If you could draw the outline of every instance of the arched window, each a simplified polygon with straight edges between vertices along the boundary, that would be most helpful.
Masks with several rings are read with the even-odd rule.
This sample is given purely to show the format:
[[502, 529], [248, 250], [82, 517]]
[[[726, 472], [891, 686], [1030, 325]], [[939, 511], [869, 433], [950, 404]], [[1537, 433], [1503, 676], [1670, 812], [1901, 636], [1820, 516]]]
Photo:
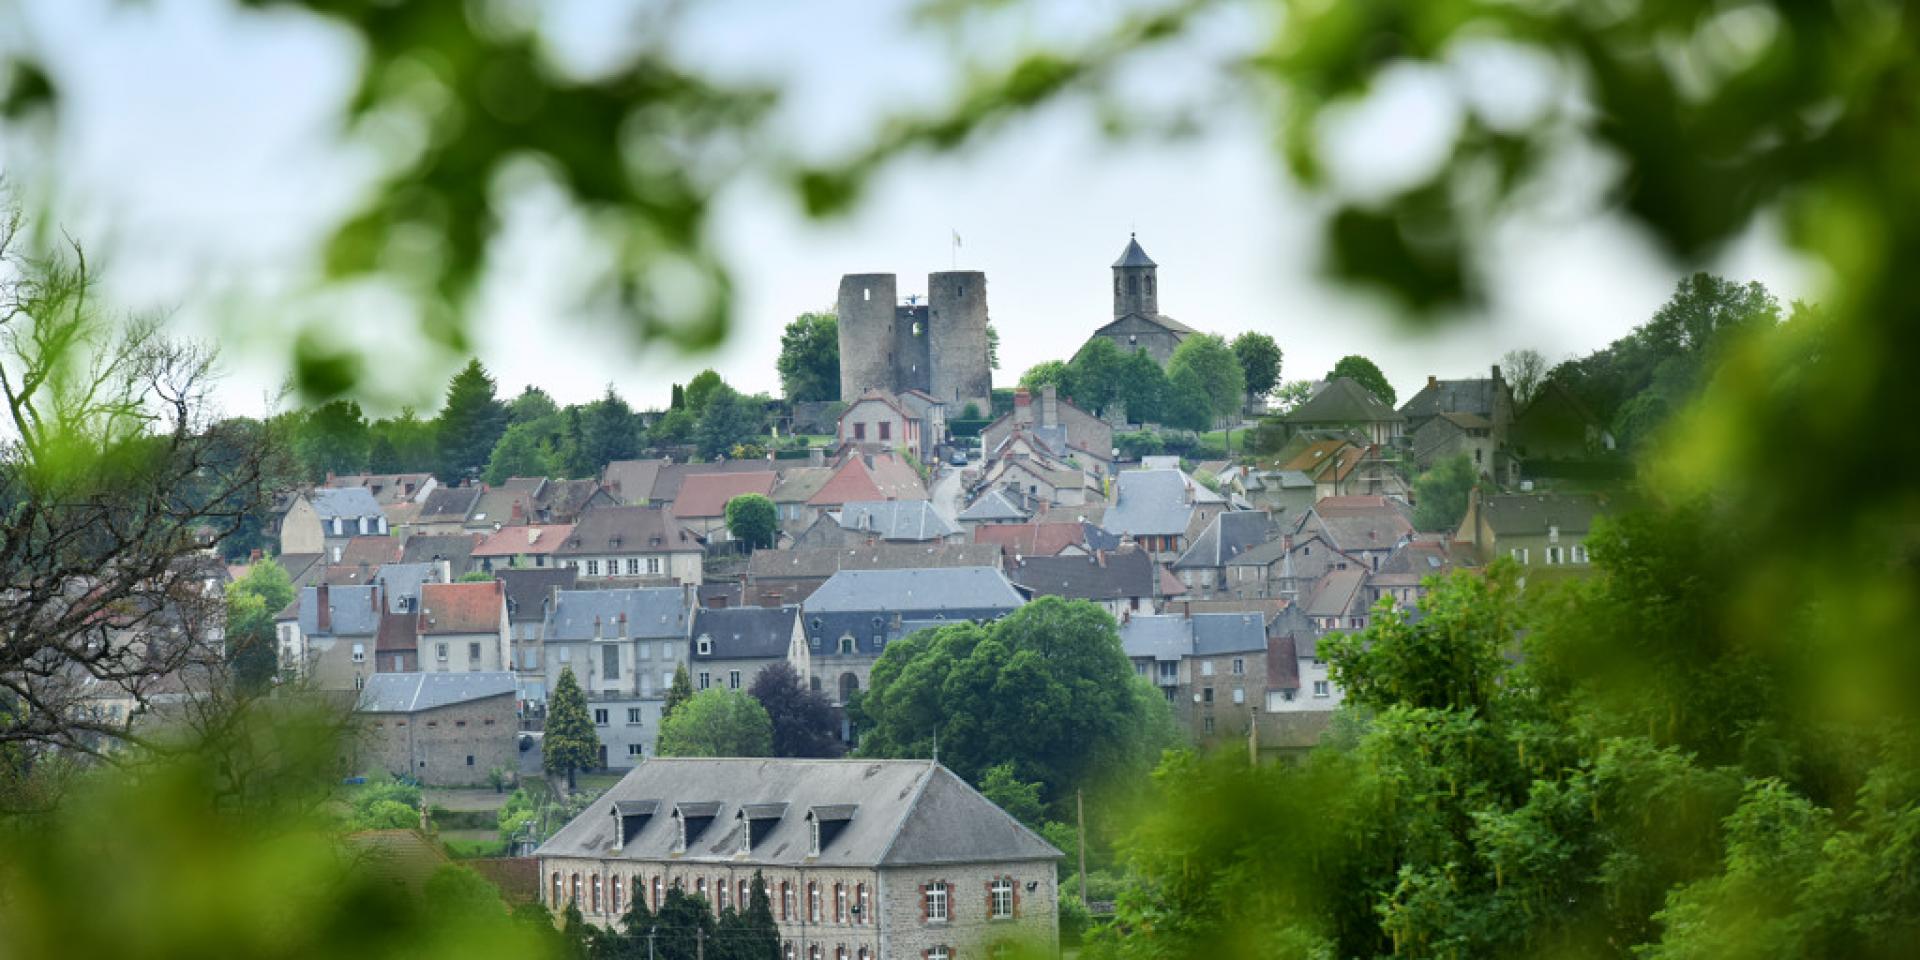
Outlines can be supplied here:
[[1151, 297], [1154, 293], [1154, 277], [1150, 275], [1145, 278], [1145, 287], [1146, 293]]
[[820, 945], [814, 945], [809, 947], [809, 960], [822, 960], [822, 951]]
[[611, 879], [609, 909], [610, 913], [617, 915], [621, 912], [621, 905], [623, 889], [622, 877], [615, 875]]
[[783, 880], [780, 885], [780, 918], [783, 922], [791, 920], [794, 910], [794, 897], [791, 883]]
[[1120, 277], [1117, 274], [1114, 278], [1114, 294], [1117, 296], [1121, 294], [1122, 290]]
[[705, 900], [707, 899], [707, 882], [706, 878], [702, 877], [697, 879], [695, 889], [696, 895]]
[[1129, 275], [1127, 279], [1127, 291], [1129, 295], [1136, 295], [1139, 291], [1139, 279], [1137, 275]]
[[796, 960], [796, 950], [792, 941], [785, 941], [783, 947], [783, 954], [784, 960]]
[[739, 880], [737, 888], [737, 899], [738, 909], [744, 911], [751, 906], [751, 890], [749, 881], [743, 880]]
[[601, 876], [596, 873], [590, 879], [590, 913], [601, 913]]
[[843, 883], [834, 883], [834, 923], [845, 923], [847, 918], [847, 891]]
[[809, 921], [816, 924], [823, 921], [822, 896], [818, 883], [809, 881], [807, 889]]
[[580, 902], [581, 882], [579, 873], [575, 872], [570, 874], [569, 879], [569, 902], [576, 905]]
[[652, 879], [651, 892], [652, 908], [658, 910], [662, 903], [663, 882], [661, 877], [657, 875]]
[[551, 877], [551, 890], [550, 905], [558, 910], [563, 904], [562, 879], [560, 872], [554, 871]]
[[731, 904], [730, 885], [725, 879], [717, 879], [715, 883], [716, 901], [716, 911], [723, 911]]

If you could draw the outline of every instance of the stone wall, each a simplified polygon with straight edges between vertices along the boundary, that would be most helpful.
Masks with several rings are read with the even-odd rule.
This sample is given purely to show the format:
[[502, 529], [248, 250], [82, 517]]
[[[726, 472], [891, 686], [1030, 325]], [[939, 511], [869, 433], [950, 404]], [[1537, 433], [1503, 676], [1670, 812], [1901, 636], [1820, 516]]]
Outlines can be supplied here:
[[391, 713], [364, 714], [359, 771], [368, 774], [409, 774], [432, 786], [476, 786], [486, 783], [488, 770], [497, 765], [512, 770], [517, 766], [517, 725], [515, 700], [511, 693], [409, 714]]

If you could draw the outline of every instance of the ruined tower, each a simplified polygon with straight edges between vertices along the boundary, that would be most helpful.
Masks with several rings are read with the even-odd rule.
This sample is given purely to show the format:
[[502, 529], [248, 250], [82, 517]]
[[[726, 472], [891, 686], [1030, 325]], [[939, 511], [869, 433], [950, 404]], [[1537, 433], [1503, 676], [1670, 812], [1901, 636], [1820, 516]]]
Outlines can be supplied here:
[[898, 394], [910, 390], [922, 391], [948, 404], [948, 415], [956, 417], [970, 403], [983, 415], [990, 409], [991, 379], [987, 340], [986, 278], [978, 270], [933, 273], [928, 277], [927, 296], [899, 303], [893, 274], [858, 274], [842, 276], [838, 296], [841, 398], [849, 402], [870, 387]]
[[1158, 316], [1156, 275], [1157, 265], [1138, 243], [1135, 235], [1130, 234], [1129, 242], [1122, 255], [1112, 266], [1114, 293], [1113, 297], [1114, 307], [1113, 315], [1116, 319], [1130, 315], [1137, 315], [1150, 318]]

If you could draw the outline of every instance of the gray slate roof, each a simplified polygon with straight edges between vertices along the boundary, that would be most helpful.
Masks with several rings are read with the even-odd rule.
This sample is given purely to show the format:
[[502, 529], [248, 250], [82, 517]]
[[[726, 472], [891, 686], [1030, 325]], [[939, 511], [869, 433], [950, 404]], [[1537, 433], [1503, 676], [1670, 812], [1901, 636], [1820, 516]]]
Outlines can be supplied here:
[[1490, 377], [1459, 380], [1439, 380], [1424, 386], [1400, 407], [1400, 413], [1410, 419], [1424, 419], [1447, 413], [1465, 413], [1491, 418], [1495, 411], [1495, 382]]
[[464, 522], [473, 509], [483, 491], [479, 486], [458, 487], [454, 486], [437, 486], [423, 501], [417, 519], [421, 522]]
[[340, 488], [325, 487], [316, 489], [309, 494], [309, 499], [321, 520], [330, 520], [334, 518], [355, 519], [363, 517], [376, 519], [384, 516], [381, 507], [371, 492], [364, 487], [350, 487]]
[[[644, 861], [674, 860], [731, 864], [860, 867], [1055, 860], [1062, 854], [940, 765], [920, 760], [802, 760], [746, 758], [656, 758], [643, 762], [537, 850], [536, 857], [576, 857]], [[644, 818], [617, 852], [614, 848], [617, 827], [614, 805], [657, 800], [655, 812]], [[715, 804], [710, 821], [677, 853], [675, 812], [697, 805]], [[846, 820], [815, 858], [809, 855], [809, 816]], [[739, 854], [748, 806], [758, 817], [779, 817], [744, 857]]]
[[1386, 421], [1405, 421], [1405, 417], [1386, 404], [1351, 378], [1341, 377], [1330, 382], [1318, 393], [1300, 405], [1284, 419], [1291, 423], [1352, 423]]
[[424, 583], [436, 581], [437, 571], [431, 562], [414, 563], [390, 563], [381, 565], [373, 580], [383, 586], [388, 612], [397, 613], [405, 609], [404, 602], [408, 597], [412, 597], [414, 609], [418, 608], [421, 587]]
[[694, 660], [778, 659], [786, 656], [800, 607], [791, 605], [774, 608], [756, 607], [739, 607], [696, 610], [690, 635], [695, 639], [706, 638], [711, 639], [712, 651], [710, 655], [700, 655], [696, 644], [693, 653]]
[[1199, 491], [1204, 489], [1177, 470], [1156, 470], [1123, 471], [1117, 475], [1115, 502], [1106, 512], [1101, 523], [1102, 528], [1112, 533], [1138, 536], [1161, 535], [1183, 535], [1187, 530]]
[[664, 588], [630, 588], [599, 590], [561, 590], [556, 593], [555, 605], [547, 620], [544, 635], [547, 642], [592, 640], [596, 638], [596, 619], [600, 639], [620, 638], [620, 616], [625, 615], [628, 639], [684, 639], [687, 635], [689, 608], [686, 592], [678, 587]]
[[843, 529], [873, 534], [883, 540], [898, 541], [921, 541], [936, 540], [959, 534], [959, 528], [939, 515], [930, 502], [925, 500], [899, 500], [895, 501], [860, 501], [845, 503], [835, 517]]
[[302, 633], [309, 636], [371, 636], [377, 633], [382, 612], [377, 597], [379, 588], [369, 584], [328, 586], [329, 629], [322, 631], [319, 627], [319, 587], [304, 587], [299, 600], [299, 623]]
[[510, 620], [514, 622], [539, 621], [545, 617], [544, 602], [553, 590], [572, 590], [577, 580], [578, 568], [568, 567], [526, 568], [499, 570], [495, 575], [505, 586], [508, 599]]
[[1135, 597], [1151, 597], [1157, 594], [1158, 571], [1147, 551], [1135, 549], [1123, 552], [1082, 556], [1069, 555], [1025, 557], [1009, 568], [1013, 583], [1037, 596], [1054, 596], [1095, 601], [1112, 601]]
[[1157, 265], [1145, 252], [1134, 236], [1130, 235], [1129, 243], [1118, 260], [1114, 262], [1113, 267], [1153, 267]]
[[1269, 515], [1263, 511], [1228, 511], [1217, 516], [1172, 565], [1174, 569], [1222, 567], [1250, 549], [1273, 539], [1278, 533]]
[[841, 570], [907, 569], [996, 565], [1000, 559], [998, 547], [990, 544], [912, 543], [883, 543], [868, 545], [863, 543], [845, 546], [755, 551], [749, 561], [749, 575], [755, 579], [826, 579]]
[[1550, 527], [1557, 527], [1564, 533], [1580, 533], [1590, 530], [1593, 518], [1601, 513], [1601, 505], [1595, 497], [1585, 495], [1545, 494], [1504, 494], [1485, 497], [1479, 506], [1483, 516], [1496, 535], [1545, 535]]
[[958, 520], [966, 521], [1025, 520], [1029, 515], [1003, 490], [996, 488], [982, 495], [958, 515]]
[[513, 696], [517, 690], [515, 674], [509, 672], [416, 672], [412, 673], [376, 673], [368, 677], [356, 708], [360, 712], [385, 713], [410, 713], [498, 696]]
[[1266, 648], [1266, 626], [1263, 616], [1257, 613], [1201, 613], [1188, 616], [1135, 616], [1122, 623], [1120, 631], [1123, 648], [1130, 659], [1176, 660], [1190, 656], [1213, 656], [1232, 653], [1263, 652]]
[[1000, 608], [1013, 609], [1024, 601], [1001, 571], [988, 567], [963, 567], [939, 569], [843, 570], [835, 574], [804, 602], [806, 612], [909, 612]]

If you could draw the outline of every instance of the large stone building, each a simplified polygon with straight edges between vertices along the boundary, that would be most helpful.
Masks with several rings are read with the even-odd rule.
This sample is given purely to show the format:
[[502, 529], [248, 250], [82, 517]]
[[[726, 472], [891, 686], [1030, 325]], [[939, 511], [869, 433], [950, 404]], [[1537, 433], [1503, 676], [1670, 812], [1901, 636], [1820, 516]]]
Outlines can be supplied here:
[[1095, 331], [1093, 337], [1111, 339], [1124, 355], [1143, 350], [1164, 368], [1181, 341], [1196, 331], [1192, 328], [1159, 312], [1157, 293], [1157, 264], [1148, 257], [1135, 238], [1131, 236], [1122, 256], [1112, 265], [1113, 297], [1113, 320]]
[[437, 786], [471, 786], [485, 783], [492, 768], [514, 769], [517, 763], [517, 722], [514, 675], [506, 672], [432, 673], [378, 673], [367, 680], [356, 707], [364, 724], [359, 772], [412, 776], [425, 784]]
[[875, 388], [897, 395], [917, 389], [946, 405], [948, 416], [959, 416], [971, 404], [979, 416], [990, 409], [991, 382], [985, 273], [975, 271], [934, 272], [928, 276], [926, 303], [913, 298], [901, 303], [894, 274], [849, 274], [841, 278], [838, 295], [841, 400], [851, 402]]
[[744, 902], [756, 874], [765, 883], [782, 943], [781, 957], [793, 960], [921, 960], [992, 956], [998, 944], [1019, 943], [1055, 955], [1058, 943], [1056, 862], [1062, 854], [940, 764], [921, 760], [825, 760], [661, 758], [642, 764], [538, 849], [544, 903], [557, 914], [571, 904], [592, 924], [614, 925], [637, 894], [657, 909], [673, 887], [705, 898], [716, 912]]

